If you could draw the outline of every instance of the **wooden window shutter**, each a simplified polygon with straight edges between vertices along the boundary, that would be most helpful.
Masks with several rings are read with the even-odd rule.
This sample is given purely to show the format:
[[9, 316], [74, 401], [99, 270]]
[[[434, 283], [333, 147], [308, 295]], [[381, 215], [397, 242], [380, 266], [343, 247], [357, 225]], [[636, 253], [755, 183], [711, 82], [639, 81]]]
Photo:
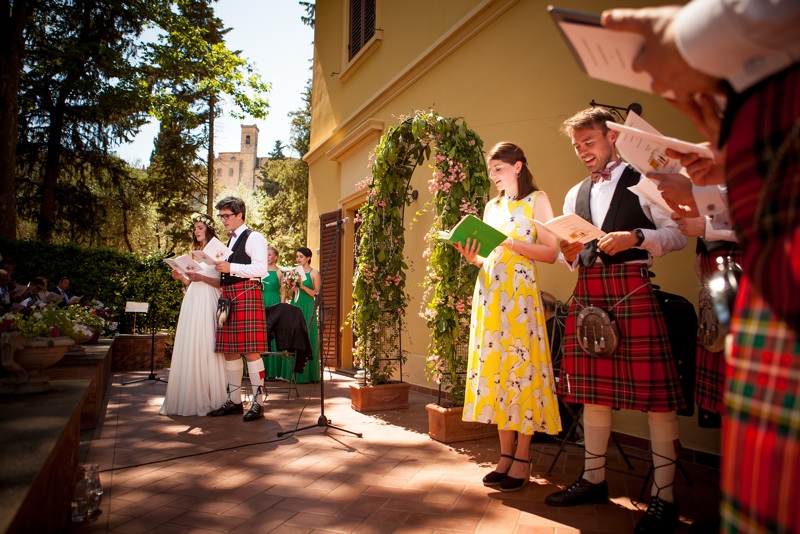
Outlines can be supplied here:
[[352, 59], [374, 35], [376, 26], [376, 0], [350, 0], [350, 31], [348, 49], [348, 59]]
[[320, 274], [325, 273], [321, 291], [322, 301], [318, 316], [322, 321], [322, 327], [320, 345], [320, 354], [324, 365], [341, 367], [340, 338], [340, 294], [341, 258], [342, 242], [344, 238], [345, 230], [343, 226], [339, 234], [334, 247], [334, 240], [338, 226], [326, 227], [328, 223], [337, 221], [343, 217], [340, 209], [320, 215], [320, 234], [321, 238], [318, 268]]

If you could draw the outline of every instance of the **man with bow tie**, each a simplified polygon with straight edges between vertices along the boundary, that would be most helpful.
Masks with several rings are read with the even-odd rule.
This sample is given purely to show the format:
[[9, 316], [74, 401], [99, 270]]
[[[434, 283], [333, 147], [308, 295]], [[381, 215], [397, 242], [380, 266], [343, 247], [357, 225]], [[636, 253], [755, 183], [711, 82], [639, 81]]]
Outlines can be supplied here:
[[227, 196], [216, 204], [218, 215], [229, 237], [228, 247], [233, 251], [227, 260], [216, 264], [216, 269], [220, 274], [221, 297], [231, 300], [229, 316], [223, 325], [217, 329], [215, 352], [224, 353], [229, 398], [221, 407], [209, 413], [210, 416], [223, 416], [244, 413], [241, 395], [243, 365], [240, 354], [244, 354], [247, 361], [248, 373], [253, 391], [253, 400], [248, 411], [243, 417], [243, 421], [255, 421], [263, 416], [263, 399], [264, 365], [260, 354], [267, 351], [266, 315], [263, 304], [261, 279], [268, 274], [267, 243], [263, 235], [247, 227], [244, 221], [246, 208], [242, 199]]
[[[634, 532], [649, 532], [665, 525], [667, 532], [678, 517], [672, 489], [676, 455], [674, 441], [678, 439], [677, 410], [685, 406], [665, 324], [650, 282], [652, 258], [683, 248], [688, 243], [666, 211], [629, 191], [628, 187], [638, 183], [640, 175], [620, 159], [614, 148], [618, 133], [606, 127], [606, 121], [616, 120], [610, 112], [600, 107], [592, 107], [577, 113], [563, 123], [562, 130], [571, 140], [576, 154], [590, 172], [590, 176], [567, 192], [563, 209], [564, 214], [575, 213], [602, 229], [607, 235], [584, 245], [578, 242], [561, 242], [562, 261], [572, 270], [578, 267], [578, 278], [564, 333], [564, 354], [558, 388], [566, 401], [584, 404], [585, 461], [583, 474], [577, 482], [545, 499], [552, 507], [608, 502], [608, 489], [605, 479], [605, 456], [611, 431], [612, 408], [647, 411], [654, 465], [654, 482], [648, 511]], [[587, 306], [599, 307], [613, 315], [619, 331], [619, 345], [614, 352], [597, 357], [582, 349], [577, 331], [577, 315]]]

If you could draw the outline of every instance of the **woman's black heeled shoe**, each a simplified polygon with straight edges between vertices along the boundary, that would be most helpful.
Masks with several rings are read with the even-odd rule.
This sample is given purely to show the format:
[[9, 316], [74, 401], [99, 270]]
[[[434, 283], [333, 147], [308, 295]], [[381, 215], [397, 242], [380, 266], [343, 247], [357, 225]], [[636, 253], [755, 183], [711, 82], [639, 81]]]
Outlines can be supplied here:
[[[507, 472], [502, 473], [495, 471], [493, 471], [483, 477], [483, 484], [487, 486], [499, 486], [506, 475]], [[506, 458], [514, 460], [514, 457], [510, 455], [500, 454], [501, 458]]]
[[525, 487], [529, 483], [532, 466], [532, 460], [528, 460], [513, 458], [514, 461], [528, 464], [528, 470], [524, 478], [517, 478], [511, 477], [506, 474], [502, 479], [499, 485], [502, 492], [510, 492], [519, 490]]

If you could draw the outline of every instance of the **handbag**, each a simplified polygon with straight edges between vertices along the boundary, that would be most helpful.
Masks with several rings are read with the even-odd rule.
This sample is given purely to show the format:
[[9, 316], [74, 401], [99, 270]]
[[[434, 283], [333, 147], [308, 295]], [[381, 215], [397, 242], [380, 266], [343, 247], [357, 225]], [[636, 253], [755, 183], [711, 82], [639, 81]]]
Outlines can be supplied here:
[[225, 323], [229, 317], [232, 305], [231, 298], [221, 297], [218, 298], [217, 311], [216, 309], [217, 324], [218, 328], [222, 328]]

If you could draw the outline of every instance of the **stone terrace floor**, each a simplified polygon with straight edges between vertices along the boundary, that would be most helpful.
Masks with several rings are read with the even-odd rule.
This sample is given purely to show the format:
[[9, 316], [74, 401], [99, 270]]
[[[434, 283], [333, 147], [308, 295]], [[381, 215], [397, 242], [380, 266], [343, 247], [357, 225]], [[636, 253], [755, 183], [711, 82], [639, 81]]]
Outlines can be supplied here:
[[[571, 445], [560, 458], [551, 476], [545, 473], [558, 447], [549, 437], [531, 445], [535, 476], [525, 490], [506, 494], [483, 486], [480, 480], [500, 454], [496, 437], [447, 445], [428, 438], [426, 404], [436, 399], [411, 391], [409, 409], [360, 414], [350, 408], [348, 387], [353, 378], [325, 371], [325, 414], [333, 425], [364, 434], [362, 439], [336, 429], [316, 426], [320, 414], [319, 385], [299, 385], [301, 399], [286, 400], [286, 395], [272, 392], [267, 403], [266, 419], [245, 424], [240, 417], [169, 417], [157, 415], [167, 386], [155, 380], [121, 386], [120, 382], [147, 376], [146, 372], [113, 375], [104, 416], [83, 454], [86, 462], [99, 463], [105, 493], [100, 514], [89, 523], [71, 525], [69, 533], [180, 533], [243, 532], [320, 533], [326, 532], [391, 533], [520, 533], [631, 532], [646, 506], [636, 501], [650, 464], [633, 459], [635, 471], [628, 471], [615, 448], [609, 449], [607, 475], [613, 503], [554, 509], [544, 504], [544, 496], [576, 480], [582, 464], [582, 448]], [[694, 484], [690, 488], [679, 474], [675, 489], [683, 519], [678, 532], [688, 532], [690, 522], [715, 516], [718, 497], [718, 471], [697, 465], [684, 463]], [[298, 423], [315, 427], [279, 439], [276, 433], [293, 428]], [[642, 451], [625, 449], [631, 456], [648, 457]], [[168, 369], [155, 373], [168, 380]]]

